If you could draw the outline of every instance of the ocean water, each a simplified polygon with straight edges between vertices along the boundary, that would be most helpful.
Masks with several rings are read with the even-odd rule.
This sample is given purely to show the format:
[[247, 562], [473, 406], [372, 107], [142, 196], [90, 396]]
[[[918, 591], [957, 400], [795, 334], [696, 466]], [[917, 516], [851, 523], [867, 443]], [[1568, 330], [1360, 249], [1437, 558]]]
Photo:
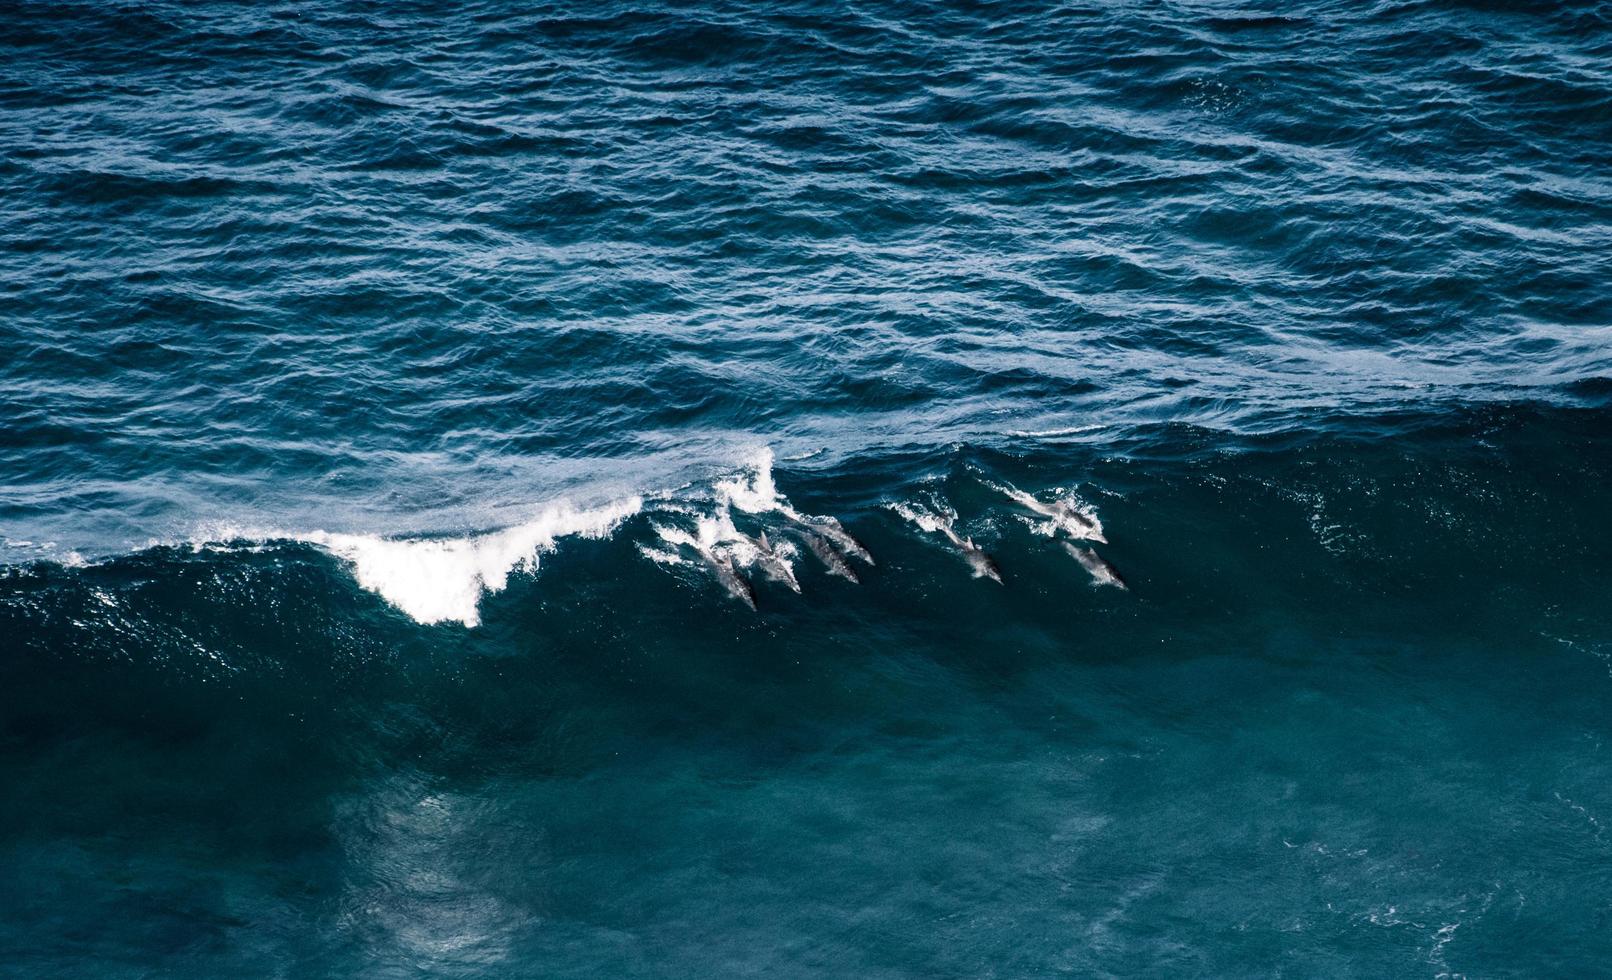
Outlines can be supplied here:
[[0, 2], [0, 975], [20, 977], [1559, 977], [1604, 975], [1612, 955], [1612, 12], [1606, 3], [656, 3], [46, 2]]

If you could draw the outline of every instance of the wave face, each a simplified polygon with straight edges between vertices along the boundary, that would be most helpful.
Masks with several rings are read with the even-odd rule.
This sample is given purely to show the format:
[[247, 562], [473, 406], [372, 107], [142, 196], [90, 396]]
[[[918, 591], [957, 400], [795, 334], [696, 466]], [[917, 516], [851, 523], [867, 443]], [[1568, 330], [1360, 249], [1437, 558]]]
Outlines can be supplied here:
[[1612, 511], [1612, 19], [1600, 5], [1315, 4], [1278, 14], [1217, 4], [1055, 4], [364, 5], [317, 0], [297, 5], [13, 3], [0, 11], [0, 918], [0, 976], [507, 976], [1596, 975], [1611, 958], [1604, 881], [1612, 846]]

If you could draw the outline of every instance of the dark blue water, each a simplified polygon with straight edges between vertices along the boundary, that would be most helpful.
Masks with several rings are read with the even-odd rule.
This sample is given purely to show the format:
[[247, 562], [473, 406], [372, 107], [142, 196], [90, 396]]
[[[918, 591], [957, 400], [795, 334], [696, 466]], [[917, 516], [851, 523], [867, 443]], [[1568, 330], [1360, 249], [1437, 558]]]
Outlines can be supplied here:
[[0, 974], [19, 977], [1086, 976], [1589, 976], [1612, 959], [1612, 8], [1605, 3], [1051, 4], [372, 4], [0, 3]]

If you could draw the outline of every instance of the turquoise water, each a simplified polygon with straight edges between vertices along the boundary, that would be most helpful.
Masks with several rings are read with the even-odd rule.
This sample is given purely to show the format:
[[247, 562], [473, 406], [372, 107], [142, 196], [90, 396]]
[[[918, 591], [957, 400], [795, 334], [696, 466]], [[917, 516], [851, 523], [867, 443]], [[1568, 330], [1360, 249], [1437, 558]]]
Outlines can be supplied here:
[[1604, 4], [1040, 5], [512, 5], [13, 4], [0, 7], [0, 975], [17, 976], [1587, 976], [1612, 958], [1612, 513], [1612, 14]]

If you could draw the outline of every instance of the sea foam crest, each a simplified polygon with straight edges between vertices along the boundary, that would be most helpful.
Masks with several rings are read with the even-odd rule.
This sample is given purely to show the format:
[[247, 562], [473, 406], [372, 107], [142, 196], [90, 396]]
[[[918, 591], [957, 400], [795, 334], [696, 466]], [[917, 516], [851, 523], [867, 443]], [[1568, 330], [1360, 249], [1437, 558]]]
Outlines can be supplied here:
[[757, 514], [778, 511], [793, 519], [802, 516], [779, 494], [773, 474], [774, 454], [770, 448], [762, 448], [743, 464], [738, 472], [729, 479], [715, 481], [714, 488], [720, 500], [743, 512]]
[[603, 538], [642, 508], [642, 498], [634, 497], [593, 509], [577, 509], [565, 504], [553, 505], [531, 521], [502, 530], [467, 537], [410, 539], [319, 531], [287, 536], [318, 546], [349, 563], [359, 585], [380, 595], [395, 607], [422, 624], [456, 621], [469, 628], [480, 624], [479, 604], [484, 593], [502, 591], [515, 569], [536, 569], [540, 554], [551, 551], [559, 539], [567, 537]]
[[929, 533], [945, 533], [951, 531], [957, 518], [956, 512], [932, 497], [928, 502], [894, 502], [886, 505], [890, 510], [920, 529]]

